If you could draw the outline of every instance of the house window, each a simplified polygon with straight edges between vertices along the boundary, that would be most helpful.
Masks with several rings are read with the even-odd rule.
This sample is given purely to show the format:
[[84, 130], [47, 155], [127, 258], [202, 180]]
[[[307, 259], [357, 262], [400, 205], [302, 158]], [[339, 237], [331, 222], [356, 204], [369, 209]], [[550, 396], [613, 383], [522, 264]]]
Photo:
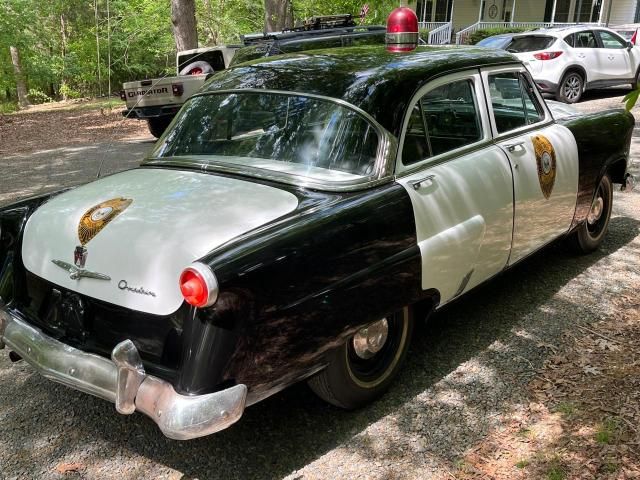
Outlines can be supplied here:
[[569, 17], [571, 2], [570, 0], [557, 0], [556, 7], [555, 17], [552, 21], [563, 23], [569, 22]]

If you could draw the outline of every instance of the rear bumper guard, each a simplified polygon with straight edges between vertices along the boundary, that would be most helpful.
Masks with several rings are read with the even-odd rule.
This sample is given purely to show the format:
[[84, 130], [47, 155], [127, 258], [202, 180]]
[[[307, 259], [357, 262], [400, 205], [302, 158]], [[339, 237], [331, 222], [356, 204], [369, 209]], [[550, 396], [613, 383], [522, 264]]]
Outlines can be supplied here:
[[218, 392], [196, 396], [185, 396], [176, 392], [170, 383], [145, 373], [138, 351], [131, 340], [126, 340], [117, 345], [112, 352], [111, 360], [73, 348], [48, 336], [20, 319], [0, 304], [0, 349], [6, 346], [20, 356], [46, 378], [83, 392], [102, 398], [113, 403], [119, 413], [128, 414], [138, 411], [150, 417], [167, 437], [178, 440], [186, 440], [205, 436], [227, 428], [242, 417], [246, 402], [247, 388], [243, 383]]
[[621, 190], [622, 192], [629, 193], [635, 188], [636, 180], [634, 176], [629, 173], [627, 173], [624, 178], [624, 182], [622, 183]]

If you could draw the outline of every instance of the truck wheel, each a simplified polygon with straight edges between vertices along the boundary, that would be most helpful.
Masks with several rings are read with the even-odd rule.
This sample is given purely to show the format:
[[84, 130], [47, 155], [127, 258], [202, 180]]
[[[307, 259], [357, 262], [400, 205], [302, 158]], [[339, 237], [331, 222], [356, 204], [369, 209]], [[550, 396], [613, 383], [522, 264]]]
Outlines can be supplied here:
[[332, 352], [328, 367], [307, 381], [310, 387], [320, 398], [340, 408], [353, 409], [368, 403], [382, 395], [387, 389], [399, 371], [408, 351], [414, 322], [410, 316], [409, 306], [361, 329], [341, 347]]
[[573, 71], [567, 73], [563, 78], [558, 88], [557, 98], [558, 100], [568, 104], [577, 103], [581, 98], [584, 88], [584, 81], [582, 76], [577, 72]]
[[613, 195], [612, 181], [609, 175], [605, 174], [602, 178], [599, 184], [594, 197], [591, 208], [586, 220], [569, 238], [570, 246], [579, 253], [589, 253], [595, 251], [601, 243], [607, 230], [611, 215]]
[[165, 118], [161, 117], [159, 118], [151, 118], [147, 119], [148, 127], [149, 131], [155, 138], [159, 138], [164, 132], [170, 123], [172, 118]]

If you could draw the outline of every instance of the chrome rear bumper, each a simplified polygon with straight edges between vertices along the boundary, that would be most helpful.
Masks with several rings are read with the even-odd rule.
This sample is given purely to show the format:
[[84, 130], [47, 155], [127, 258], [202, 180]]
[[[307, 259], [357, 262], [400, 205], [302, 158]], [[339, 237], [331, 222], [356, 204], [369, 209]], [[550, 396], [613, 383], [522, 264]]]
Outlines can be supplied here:
[[138, 411], [150, 417], [167, 437], [178, 440], [185, 440], [208, 435], [226, 428], [242, 417], [246, 402], [247, 388], [243, 383], [219, 392], [196, 396], [185, 396], [177, 393], [170, 383], [146, 374], [135, 345], [129, 339], [115, 346], [111, 356], [111, 360], [73, 348], [52, 338], [13, 315], [0, 304], [0, 349], [6, 346], [20, 356], [46, 378], [114, 403], [118, 412], [128, 414]]

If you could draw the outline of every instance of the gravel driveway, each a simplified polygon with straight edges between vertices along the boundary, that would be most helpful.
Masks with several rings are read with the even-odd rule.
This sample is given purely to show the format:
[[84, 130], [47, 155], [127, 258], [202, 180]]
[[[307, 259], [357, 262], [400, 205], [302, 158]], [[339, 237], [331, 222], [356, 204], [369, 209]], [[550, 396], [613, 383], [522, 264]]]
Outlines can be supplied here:
[[[427, 325], [418, 326], [405, 369], [389, 393], [376, 403], [356, 412], [346, 413], [321, 403], [303, 384], [295, 386], [248, 409], [239, 423], [214, 436], [185, 443], [168, 440], [143, 415], [119, 416], [112, 405], [42, 379], [23, 363], [11, 364], [5, 350], [0, 357], [0, 479], [60, 478], [131, 479], [146, 478], [179, 479], [285, 478], [294, 479], [356, 478], [379, 479], [412, 478], [453, 478], [457, 463], [465, 452], [481, 443], [489, 432], [501, 428], [507, 417], [530, 404], [525, 388], [545, 360], [560, 348], [565, 330], [589, 324], [615, 312], [610, 299], [629, 285], [640, 285], [640, 190], [626, 196], [616, 192], [610, 231], [601, 250], [587, 257], [572, 257], [559, 245], [551, 246], [495, 280], [440, 311]], [[25, 178], [16, 164], [10, 185], [1, 185], [0, 201], [43, 188], [44, 180], [61, 184], [85, 179], [71, 159], [68, 170]], [[578, 108], [591, 111], [620, 104], [624, 90], [593, 94]], [[640, 135], [636, 129], [632, 145], [632, 158], [640, 155]], [[122, 145], [120, 152], [131, 152], [131, 145]], [[0, 163], [3, 169], [12, 164], [4, 159]], [[135, 146], [144, 150], [149, 143]], [[640, 175], [637, 163], [633, 173]], [[56, 154], [43, 153], [43, 158]]]

